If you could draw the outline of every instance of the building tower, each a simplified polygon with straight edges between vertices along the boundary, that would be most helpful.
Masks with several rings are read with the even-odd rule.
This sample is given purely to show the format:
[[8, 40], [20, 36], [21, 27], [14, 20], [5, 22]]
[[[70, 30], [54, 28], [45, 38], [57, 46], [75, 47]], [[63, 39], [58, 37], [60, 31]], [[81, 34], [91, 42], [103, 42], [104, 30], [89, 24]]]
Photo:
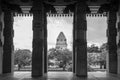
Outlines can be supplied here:
[[56, 49], [62, 50], [67, 48], [67, 41], [65, 36], [63, 32], [60, 32], [60, 33], [57, 38], [56, 43]]

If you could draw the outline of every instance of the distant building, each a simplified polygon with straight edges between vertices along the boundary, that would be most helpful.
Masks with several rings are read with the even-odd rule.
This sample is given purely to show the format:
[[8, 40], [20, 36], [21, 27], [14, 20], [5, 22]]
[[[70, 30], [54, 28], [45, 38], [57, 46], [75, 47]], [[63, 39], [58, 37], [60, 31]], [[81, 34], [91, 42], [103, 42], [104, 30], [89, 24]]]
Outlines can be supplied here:
[[56, 43], [56, 49], [62, 50], [67, 48], [67, 40], [63, 32], [60, 32], [60, 33], [57, 38]]

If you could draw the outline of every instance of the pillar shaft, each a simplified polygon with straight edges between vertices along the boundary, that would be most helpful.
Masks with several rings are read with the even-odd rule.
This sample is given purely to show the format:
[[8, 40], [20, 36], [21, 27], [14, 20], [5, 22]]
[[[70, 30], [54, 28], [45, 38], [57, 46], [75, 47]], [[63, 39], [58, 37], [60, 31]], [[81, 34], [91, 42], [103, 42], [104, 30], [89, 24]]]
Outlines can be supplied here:
[[12, 71], [12, 65], [13, 67], [12, 62], [12, 60], [13, 56], [12, 58], [13, 48], [13, 17], [10, 10], [6, 10], [5, 12], [4, 10], [4, 34], [3, 32], [4, 38], [3, 52], [3, 73], [11, 73]]
[[75, 29], [76, 31], [75, 27], [76, 29], [75, 24], [75, 17], [74, 15], [73, 24], [73, 73], [75, 73], [75, 66], [76, 60], [75, 62], [76, 57], [75, 56], [76, 52], [75, 47], [76, 49], [75, 40]]
[[[118, 46], [117, 50], [118, 58], [118, 74], [120, 74], [120, 23], [119, 21], [118, 23]], [[119, 16], [119, 20], [120, 22], [120, 17]]]
[[44, 19], [43, 21], [44, 17], [42, 16], [44, 16], [43, 12], [44, 8], [43, 10], [43, 5], [41, 0], [35, 0], [33, 3], [33, 9], [32, 7], [33, 17], [33, 45], [32, 60], [32, 77], [39, 77], [43, 75], [44, 69], [44, 55], [43, 57], [44, 53], [43, 55], [44, 43], [43, 44], [44, 40], [43, 42], [44, 39], [44, 32], [43, 25], [44, 27], [43, 23], [44, 25]]
[[119, 9], [118, 16], [118, 46], [117, 50], [118, 58], [118, 74], [120, 74], [120, 11]]
[[108, 39], [109, 53], [109, 72], [112, 73], [116, 74], [117, 72], [117, 50], [116, 39], [117, 33], [116, 24], [117, 16], [115, 11], [111, 11], [109, 12], [108, 21]]
[[84, 1], [83, 2], [79, 2], [76, 6], [76, 12], [75, 13], [76, 17], [75, 15], [75, 20], [76, 24], [75, 22], [76, 30], [74, 31], [76, 31], [75, 35], [76, 35], [75, 39], [76, 47], [76, 75], [79, 76], [87, 76], [87, 48], [86, 33], [87, 24], [86, 21], [86, 7]]
[[44, 29], [44, 73], [47, 73], [48, 69], [48, 62], [47, 49], [47, 17], [45, 12], [44, 15], [44, 26], [45, 24]]
[[117, 26], [118, 30], [118, 48], [117, 52], [118, 56], [118, 74], [120, 74], [120, 4], [119, 7], [117, 16], [118, 22]]
[[3, 13], [1, 9], [1, 6], [0, 8], [0, 74], [2, 74], [2, 64], [3, 52]]

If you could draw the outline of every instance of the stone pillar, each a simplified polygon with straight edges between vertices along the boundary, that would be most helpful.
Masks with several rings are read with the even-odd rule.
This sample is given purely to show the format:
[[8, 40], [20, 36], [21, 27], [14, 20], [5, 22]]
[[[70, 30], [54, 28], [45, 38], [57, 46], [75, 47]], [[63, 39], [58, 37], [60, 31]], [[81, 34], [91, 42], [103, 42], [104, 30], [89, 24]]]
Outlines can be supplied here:
[[[118, 62], [118, 74], [120, 74], [120, 22], [118, 22], [118, 45], [117, 50]], [[120, 19], [120, 18], [119, 17], [119, 19]]]
[[3, 53], [3, 39], [4, 41], [3, 32], [3, 23], [4, 25], [3, 17], [4, 17], [3, 13], [1, 9], [1, 6], [0, 9], [0, 74], [2, 74], [2, 65]]
[[13, 16], [10, 10], [9, 9], [5, 9], [7, 10], [4, 10], [4, 33], [3, 31], [4, 38], [3, 53], [3, 73], [12, 73], [13, 71], [13, 59], [12, 61], [13, 57], [13, 52], [14, 48], [13, 47]]
[[47, 73], [48, 69], [48, 62], [47, 49], [47, 20], [46, 11], [44, 14], [44, 73]]
[[43, 76], [44, 70], [44, 55], [43, 57], [44, 53], [43, 55], [44, 46], [44, 42], [43, 44], [44, 40], [43, 42], [44, 38], [44, 10], [43, 5], [41, 0], [34, 0], [33, 5], [32, 11], [33, 15], [33, 45], [32, 60], [32, 77], [38, 77]]
[[117, 50], [116, 39], [117, 33], [116, 24], [117, 16], [116, 11], [113, 10], [115, 9], [111, 10], [110, 9], [108, 16], [108, 47], [109, 51], [108, 49], [109, 54], [108, 58], [109, 56], [109, 61], [108, 59], [109, 63], [109, 65], [108, 63], [109, 67], [109, 72], [112, 73], [117, 74]]
[[117, 38], [118, 46], [117, 50], [118, 58], [118, 74], [120, 74], [120, 7], [119, 5], [118, 17], [117, 15], [118, 21], [117, 27], [118, 29], [118, 34]]
[[75, 65], [76, 61], [74, 60], [77, 58], [75, 56], [76, 52], [75, 47], [76, 49], [75, 40], [75, 33], [76, 29], [75, 22], [75, 17], [74, 15], [73, 22], [73, 68], [72, 69], [73, 73], [75, 73], [75, 69], [76, 65], [75, 67], [76, 63]]
[[86, 33], [87, 28], [86, 17], [86, 7], [87, 7], [85, 2], [86, 1], [82, 0], [79, 2], [79, 0], [77, 4], [76, 4], [75, 19], [75, 24], [76, 28], [75, 32], [76, 38], [75, 36], [76, 40], [75, 38], [76, 48], [76, 74], [77, 76], [81, 76], [86, 77], [87, 75], [87, 48]]

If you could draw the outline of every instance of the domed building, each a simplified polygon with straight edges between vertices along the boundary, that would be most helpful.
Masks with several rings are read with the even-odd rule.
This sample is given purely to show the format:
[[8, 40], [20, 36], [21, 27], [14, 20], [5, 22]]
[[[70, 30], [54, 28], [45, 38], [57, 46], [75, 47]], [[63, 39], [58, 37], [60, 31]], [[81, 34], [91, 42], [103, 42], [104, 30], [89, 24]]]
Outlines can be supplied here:
[[67, 40], [63, 32], [60, 32], [60, 33], [57, 38], [56, 43], [56, 49], [61, 50], [63, 50], [67, 48]]

